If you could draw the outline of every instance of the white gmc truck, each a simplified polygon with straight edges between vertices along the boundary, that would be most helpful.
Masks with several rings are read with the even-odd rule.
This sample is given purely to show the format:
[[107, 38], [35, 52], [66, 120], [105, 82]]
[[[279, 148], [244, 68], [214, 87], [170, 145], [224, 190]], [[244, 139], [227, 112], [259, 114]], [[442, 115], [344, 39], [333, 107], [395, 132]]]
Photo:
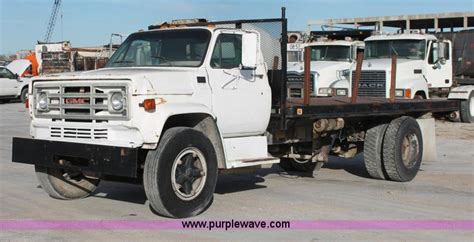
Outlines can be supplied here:
[[[364, 150], [364, 161], [370, 175], [375, 178], [402, 182], [413, 180], [420, 166], [423, 152], [423, 134], [420, 127], [428, 123], [418, 118], [429, 112], [449, 112], [457, 107], [457, 101], [403, 100], [392, 103], [383, 98], [374, 102], [361, 99], [351, 103], [349, 99], [318, 98], [305, 100], [286, 97], [286, 20], [283, 10], [282, 18], [212, 22], [200, 21], [177, 21], [157, 26], [150, 26], [150, 30], [131, 34], [111, 58], [105, 68], [99, 70], [57, 74], [35, 78], [29, 86], [30, 138], [13, 137], [12, 162], [33, 164], [42, 189], [52, 197], [59, 199], [77, 199], [92, 195], [100, 180], [122, 181], [142, 183], [151, 206], [159, 215], [177, 218], [194, 216], [204, 211], [211, 203], [219, 171], [238, 172], [241, 167], [257, 167], [263, 164], [279, 163], [283, 169], [312, 172], [326, 162], [329, 154], [350, 158]], [[280, 65], [273, 63], [274, 57], [280, 57]]]

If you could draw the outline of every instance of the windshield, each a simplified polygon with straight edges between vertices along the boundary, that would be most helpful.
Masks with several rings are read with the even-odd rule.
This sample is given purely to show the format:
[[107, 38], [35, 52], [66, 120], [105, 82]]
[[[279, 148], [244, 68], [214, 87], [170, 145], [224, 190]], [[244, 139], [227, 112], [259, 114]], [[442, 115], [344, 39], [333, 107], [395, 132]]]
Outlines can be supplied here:
[[287, 54], [287, 61], [290, 62], [300, 62], [302, 58], [301, 57], [302, 52], [300, 51], [288, 51]]
[[378, 40], [376, 41], [366, 41], [365, 54], [365, 59], [371, 59], [390, 58], [392, 53], [398, 56], [398, 58], [415, 59], [424, 59], [425, 55], [425, 40]]
[[208, 47], [209, 41], [211, 35], [209, 31], [202, 29], [194, 29], [190, 30], [170, 30], [160, 31], [142, 32], [136, 33], [127, 38], [127, 39], [113, 55], [105, 67], [124, 67], [147, 66], [174, 67], [196, 67], [201, 65]]
[[341, 46], [329, 45], [327, 46], [312, 46], [311, 49], [311, 60], [314, 61], [351, 61], [350, 46]]

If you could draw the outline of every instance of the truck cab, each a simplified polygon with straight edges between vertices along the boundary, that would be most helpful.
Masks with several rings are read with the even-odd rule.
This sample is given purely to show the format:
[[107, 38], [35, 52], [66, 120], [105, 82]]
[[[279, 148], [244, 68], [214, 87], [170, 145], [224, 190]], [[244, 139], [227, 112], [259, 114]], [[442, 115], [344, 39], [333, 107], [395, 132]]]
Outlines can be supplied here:
[[[189, 115], [185, 119], [194, 119], [193, 115], [209, 117], [216, 121], [220, 137], [227, 138], [263, 135], [269, 120], [271, 105], [271, 93], [262, 56], [259, 50], [258, 32], [204, 27], [187, 27], [185, 28], [166, 28], [135, 33], [128, 38], [111, 58], [105, 68], [99, 70], [51, 75], [34, 79], [30, 88], [31, 101], [30, 108], [32, 123], [31, 135], [40, 139], [70, 141], [134, 147], [155, 148], [161, 136], [163, 128], [171, 118], [178, 120], [177, 116], [183, 114]], [[146, 109], [145, 102], [154, 102], [157, 109]], [[253, 116], [252, 120], [241, 118], [244, 116]], [[86, 130], [82, 135], [78, 130]], [[126, 141], [121, 137], [129, 137]]]
[[[307, 43], [301, 49], [307, 46], [311, 48], [311, 96], [327, 97], [334, 96], [346, 96], [350, 95], [350, 73], [355, 67], [357, 53], [363, 51], [365, 44], [361, 41], [352, 41], [351, 39], [341, 40], [332, 40], [322, 39], [315, 42]], [[303, 61], [300, 62], [288, 64], [288, 97], [302, 97], [302, 87], [304, 67]]]
[[392, 69], [391, 58], [393, 54], [397, 57], [396, 71], [396, 84], [395, 97], [412, 99], [414, 98], [425, 99], [429, 98], [430, 88], [450, 88], [453, 82], [451, 58], [452, 60], [451, 43], [449, 40], [439, 40], [433, 35], [414, 32], [399, 34], [387, 34], [375, 35], [365, 39], [365, 56], [361, 71], [361, 76], [359, 82], [359, 96], [376, 97], [389, 97], [390, 93], [391, 67]]

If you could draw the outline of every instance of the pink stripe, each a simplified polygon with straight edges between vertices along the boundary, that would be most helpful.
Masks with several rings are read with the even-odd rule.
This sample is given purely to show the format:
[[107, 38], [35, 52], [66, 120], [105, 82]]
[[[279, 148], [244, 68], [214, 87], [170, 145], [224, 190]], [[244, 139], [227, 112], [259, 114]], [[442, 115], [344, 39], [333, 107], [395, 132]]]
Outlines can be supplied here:
[[324, 221], [295, 221], [291, 222], [291, 227], [295, 229], [308, 229], [331, 230], [474, 230], [474, 220], [357, 220], [353, 221], [347, 220], [326, 220]]
[[[474, 230], [474, 220], [313, 220], [290, 220], [291, 228], [268, 228], [264, 229], [283, 230], [293, 229], [304, 230]], [[171, 220], [167, 221], [155, 220], [0, 220], [0, 230], [208, 230], [208, 228], [183, 228], [181, 220]], [[245, 230], [251, 228], [242, 228], [234, 229], [230, 228], [229, 230]], [[223, 228], [214, 228], [211, 230], [223, 230]], [[270, 220], [266, 220], [267, 226], [270, 224]], [[209, 221], [222, 221], [220, 220], [206, 220]]]

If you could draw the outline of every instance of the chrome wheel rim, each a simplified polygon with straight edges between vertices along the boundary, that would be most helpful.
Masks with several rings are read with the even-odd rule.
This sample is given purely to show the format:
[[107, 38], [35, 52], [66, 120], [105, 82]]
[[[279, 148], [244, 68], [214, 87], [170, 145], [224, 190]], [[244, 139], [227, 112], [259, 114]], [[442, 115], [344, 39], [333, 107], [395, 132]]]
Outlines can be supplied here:
[[409, 168], [413, 167], [416, 163], [419, 151], [419, 142], [417, 137], [415, 133], [411, 132], [406, 135], [403, 139], [401, 150], [401, 156], [403, 163], [405, 167]]
[[193, 199], [197, 197], [202, 191], [204, 187], [207, 177], [207, 167], [205, 158], [202, 152], [198, 149], [194, 147], [189, 147], [180, 152], [174, 161], [171, 172], [172, 187], [175, 193], [181, 200], [188, 201]]

